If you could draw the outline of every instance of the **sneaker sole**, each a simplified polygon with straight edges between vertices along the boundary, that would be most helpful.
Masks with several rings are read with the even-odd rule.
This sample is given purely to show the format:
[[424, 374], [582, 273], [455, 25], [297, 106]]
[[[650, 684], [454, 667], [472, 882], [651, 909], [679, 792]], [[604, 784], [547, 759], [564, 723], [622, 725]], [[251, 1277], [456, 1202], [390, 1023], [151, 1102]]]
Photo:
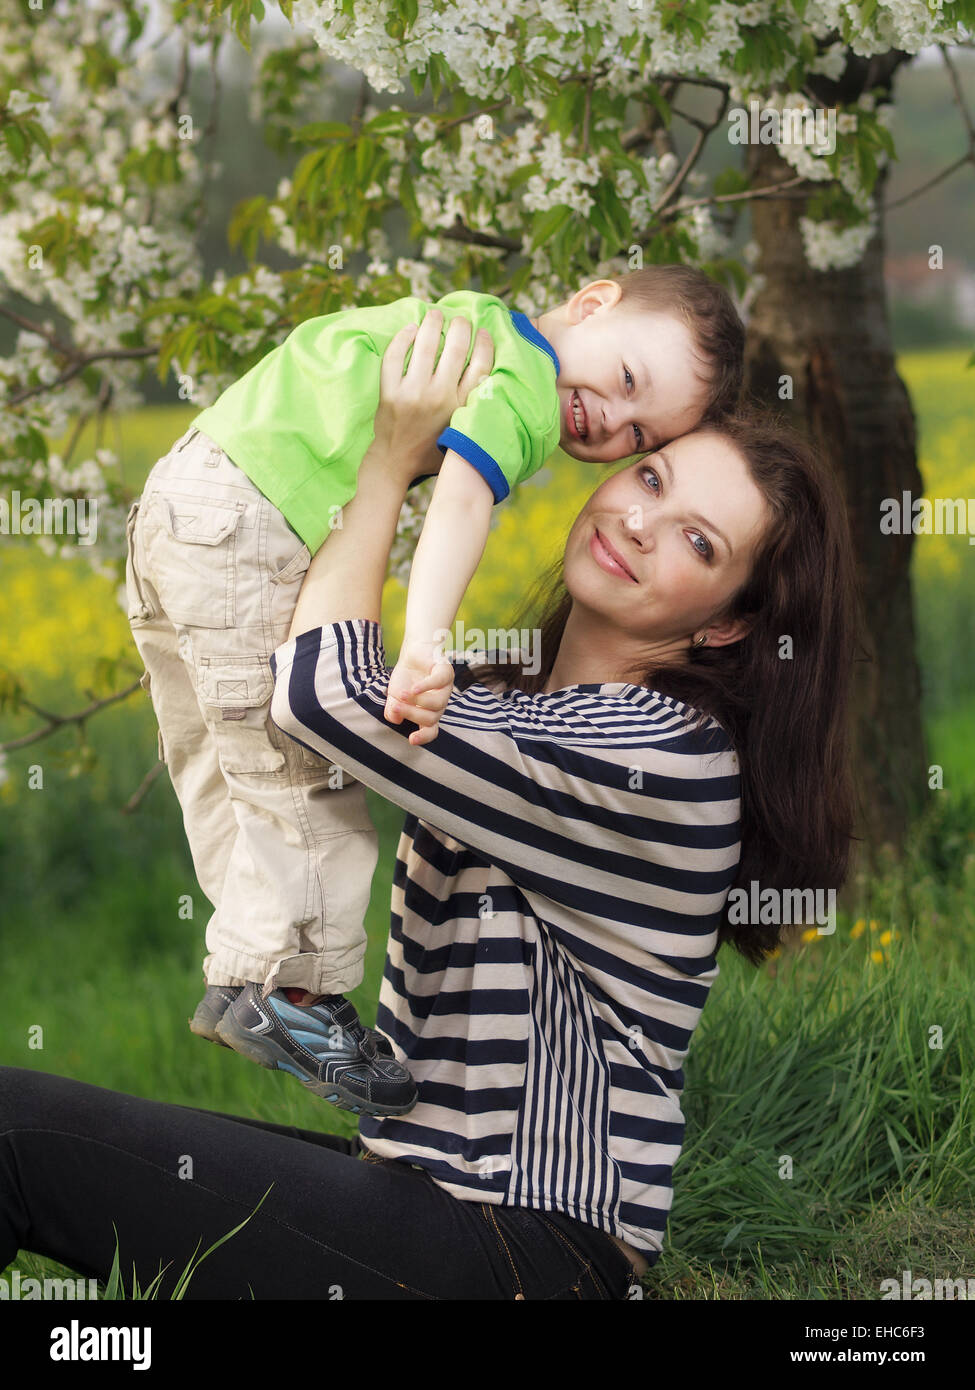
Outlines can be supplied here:
[[280, 1045], [268, 1038], [255, 1039], [249, 1032], [238, 1024], [229, 1009], [217, 1025], [217, 1032], [224, 1045], [266, 1069], [283, 1071], [293, 1076], [320, 1098], [333, 1104], [338, 1108], [353, 1113], [379, 1117], [406, 1114], [415, 1107], [416, 1099], [400, 1107], [372, 1105], [337, 1083], [323, 1083], [312, 1079], [303, 1073]]
[[229, 1045], [220, 1038], [215, 1030], [219, 1026], [220, 1020], [209, 1028], [199, 1020], [194, 1018], [188, 1020], [190, 1030], [194, 1035], [217, 1044], [225, 1048]]

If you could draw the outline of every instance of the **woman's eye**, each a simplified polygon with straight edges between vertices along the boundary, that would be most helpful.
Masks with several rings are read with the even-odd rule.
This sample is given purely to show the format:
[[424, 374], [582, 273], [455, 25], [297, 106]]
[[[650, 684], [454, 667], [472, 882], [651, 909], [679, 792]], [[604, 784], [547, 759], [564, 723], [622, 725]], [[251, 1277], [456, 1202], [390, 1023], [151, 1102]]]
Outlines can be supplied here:
[[628, 389], [633, 387], [633, 380], [632, 376], [629, 372], [624, 365], [624, 371], [627, 385]]
[[[710, 560], [713, 553], [710, 543], [701, 534], [696, 534], [691, 542], [694, 547], [703, 558]], [[699, 546], [697, 542], [701, 543]]]
[[653, 469], [649, 468], [643, 470], [643, 478], [653, 478], [657, 485], [655, 491], [659, 491], [659, 478]]

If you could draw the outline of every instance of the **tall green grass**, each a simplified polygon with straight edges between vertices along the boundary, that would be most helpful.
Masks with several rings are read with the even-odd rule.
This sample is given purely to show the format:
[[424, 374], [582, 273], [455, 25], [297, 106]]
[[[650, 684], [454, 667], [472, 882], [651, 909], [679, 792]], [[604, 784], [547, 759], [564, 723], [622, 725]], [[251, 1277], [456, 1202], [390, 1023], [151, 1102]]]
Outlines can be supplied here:
[[[882, 1280], [908, 1268], [937, 1278], [973, 1267], [971, 1175], [975, 1168], [972, 1081], [975, 1016], [970, 984], [975, 962], [975, 794], [945, 791], [916, 828], [904, 859], [858, 885], [852, 912], [840, 915], [836, 934], [793, 947], [758, 971], [723, 950], [719, 977], [695, 1035], [686, 1069], [686, 1141], [675, 1172], [675, 1198], [665, 1254], [643, 1284], [649, 1298], [875, 1298]], [[120, 815], [151, 732], [151, 711], [133, 708], [92, 730], [100, 755], [98, 769], [72, 797], [55, 789], [20, 795], [15, 835], [7, 822], [0, 850], [5, 900], [4, 998], [0, 1062], [82, 1079], [137, 1095], [314, 1129], [353, 1134], [355, 1118], [320, 1102], [291, 1078], [265, 1071], [190, 1034], [186, 1021], [202, 991], [201, 960], [208, 907], [195, 885], [176, 800], [166, 780], [156, 785], [137, 816]], [[402, 814], [372, 797], [382, 845], [369, 916], [366, 978], [354, 998], [365, 1020], [374, 1020], [385, 946], [392, 862]], [[54, 1264], [21, 1253], [16, 1264], [26, 1274], [60, 1273]], [[29, 1029], [42, 1024], [44, 1049], [31, 1051]], [[193, 896], [193, 920], [179, 918], [179, 900]], [[928, 1046], [935, 1025], [944, 1030], [940, 1049]], [[895, 934], [881, 952], [877, 946], [886, 929]]]

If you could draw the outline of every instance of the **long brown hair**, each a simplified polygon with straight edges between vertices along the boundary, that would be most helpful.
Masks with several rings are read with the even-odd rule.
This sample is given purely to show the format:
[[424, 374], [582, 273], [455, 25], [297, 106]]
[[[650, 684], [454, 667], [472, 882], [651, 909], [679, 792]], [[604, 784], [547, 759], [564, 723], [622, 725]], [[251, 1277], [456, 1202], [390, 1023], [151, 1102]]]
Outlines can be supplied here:
[[[701, 427], [727, 440], [744, 459], [771, 517], [749, 576], [727, 607], [728, 617], [749, 619], [751, 631], [740, 641], [718, 648], [690, 649], [686, 664], [649, 667], [638, 683], [687, 703], [705, 719], [712, 715], [727, 731], [738, 755], [741, 777], [741, 854], [735, 887], [784, 890], [839, 889], [847, 876], [854, 815], [854, 796], [849, 754], [849, 700], [858, 621], [853, 558], [845, 502], [834, 476], [808, 444], [784, 422], [748, 405], [724, 421]], [[474, 680], [496, 680], [533, 694], [542, 691], [552, 670], [572, 603], [563, 581], [561, 557], [540, 580], [514, 625], [539, 629], [539, 671], [527, 675], [519, 662], [483, 664], [473, 669]], [[727, 904], [717, 940], [730, 942], [750, 963], [759, 964], [780, 942], [781, 925], [731, 921]]]

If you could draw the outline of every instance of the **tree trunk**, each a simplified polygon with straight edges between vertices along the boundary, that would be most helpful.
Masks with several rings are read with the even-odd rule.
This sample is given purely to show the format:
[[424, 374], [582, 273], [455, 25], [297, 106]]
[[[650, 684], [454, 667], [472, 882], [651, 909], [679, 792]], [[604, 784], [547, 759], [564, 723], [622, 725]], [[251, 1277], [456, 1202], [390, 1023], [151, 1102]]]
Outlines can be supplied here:
[[[860, 799], [859, 834], [870, 859], [881, 844], [899, 846], [909, 822], [925, 803], [927, 776], [909, 567], [913, 537], [881, 534], [881, 500], [924, 491], [917, 464], [914, 416], [906, 388], [895, 370], [883, 281], [883, 219], [860, 264], [848, 269], [820, 272], [807, 265], [799, 227], [806, 200], [789, 197], [752, 203], [753, 234], [761, 252], [757, 270], [767, 279], [752, 308], [746, 352], [746, 389], [764, 403], [779, 407], [833, 465], [845, 488], [860, 582], [865, 660], [857, 661], [854, 702], [855, 763]], [[761, 187], [795, 176], [771, 145], [748, 147], [752, 186]], [[780, 377], [792, 377], [793, 401], [780, 400]], [[877, 186], [878, 206], [884, 199], [883, 178]]]

